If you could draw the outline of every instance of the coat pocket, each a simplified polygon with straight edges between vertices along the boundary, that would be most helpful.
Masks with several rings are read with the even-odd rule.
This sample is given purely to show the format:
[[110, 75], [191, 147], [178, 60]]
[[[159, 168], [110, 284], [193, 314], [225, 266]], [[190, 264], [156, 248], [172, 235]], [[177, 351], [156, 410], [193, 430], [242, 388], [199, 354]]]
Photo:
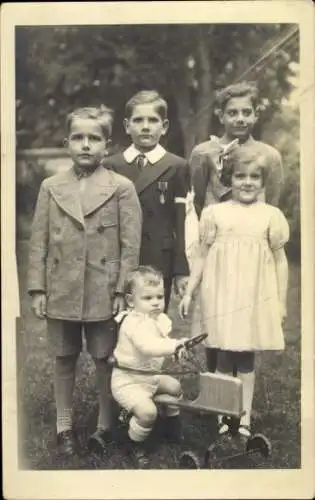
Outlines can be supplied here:
[[60, 255], [59, 251], [56, 250], [58, 249], [53, 249], [50, 253], [47, 258], [46, 265], [46, 293], [48, 298], [51, 293], [54, 277], [54, 275], [59, 265], [60, 261]]

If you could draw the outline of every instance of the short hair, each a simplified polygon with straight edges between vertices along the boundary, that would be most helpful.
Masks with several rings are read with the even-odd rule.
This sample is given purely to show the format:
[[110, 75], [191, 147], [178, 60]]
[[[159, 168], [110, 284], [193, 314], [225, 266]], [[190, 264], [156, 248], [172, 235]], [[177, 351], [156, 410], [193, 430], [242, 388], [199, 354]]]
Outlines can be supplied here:
[[128, 120], [131, 116], [135, 107], [142, 104], [154, 104], [155, 109], [163, 120], [167, 118], [168, 105], [166, 101], [157, 91], [153, 90], [143, 90], [138, 92], [130, 98], [127, 102], [125, 106], [125, 115]]
[[158, 286], [163, 280], [163, 276], [161, 272], [153, 267], [144, 265], [143, 266], [139, 266], [130, 272], [127, 276], [125, 283], [125, 294], [131, 294], [134, 289], [137, 282], [141, 279], [145, 282], [146, 285], [153, 286]]
[[109, 108], [102, 104], [99, 108], [95, 107], [86, 107], [78, 108], [73, 111], [67, 115], [66, 122], [66, 128], [68, 135], [71, 129], [72, 123], [76, 118], [85, 118], [94, 120], [98, 122], [102, 130], [103, 134], [106, 139], [110, 137], [112, 132], [113, 115], [113, 111]]
[[216, 110], [224, 110], [229, 100], [235, 97], [242, 97], [249, 96], [251, 100], [253, 107], [256, 108], [258, 104], [259, 94], [257, 86], [254, 82], [242, 81], [242, 82], [235, 84], [230, 85], [216, 92], [215, 105]]
[[235, 169], [237, 167], [240, 165], [249, 165], [253, 163], [257, 163], [262, 172], [262, 183], [264, 187], [266, 179], [267, 174], [267, 170], [266, 159], [260, 152], [249, 149], [243, 148], [245, 147], [236, 146], [225, 158], [223, 161], [223, 166], [220, 180], [223, 185], [227, 187], [231, 187], [232, 183], [232, 176]]

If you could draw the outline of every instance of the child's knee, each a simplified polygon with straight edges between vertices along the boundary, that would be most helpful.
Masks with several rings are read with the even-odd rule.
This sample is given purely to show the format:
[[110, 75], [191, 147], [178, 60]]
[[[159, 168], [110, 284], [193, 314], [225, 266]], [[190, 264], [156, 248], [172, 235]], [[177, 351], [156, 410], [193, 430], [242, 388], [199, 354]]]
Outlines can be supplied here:
[[177, 380], [175, 378], [171, 385], [169, 394], [175, 397], [180, 398], [182, 395], [182, 390], [180, 382]]
[[157, 415], [157, 408], [155, 404], [150, 400], [146, 401], [142, 401], [142, 402], [137, 404], [133, 407], [132, 412], [136, 418], [144, 424], [148, 424], [149, 425], [153, 423], [156, 419]]

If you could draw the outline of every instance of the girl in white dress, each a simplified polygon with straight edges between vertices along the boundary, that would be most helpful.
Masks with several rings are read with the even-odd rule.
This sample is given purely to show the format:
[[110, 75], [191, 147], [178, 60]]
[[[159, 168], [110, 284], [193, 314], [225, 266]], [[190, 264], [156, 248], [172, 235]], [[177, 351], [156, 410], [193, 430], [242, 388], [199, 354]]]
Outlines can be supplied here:
[[[286, 300], [288, 276], [288, 267], [284, 247], [289, 237], [289, 226], [282, 212], [278, 208], [257, 200], [260, 192], [263, 188], [266, 169], [265, 160], [255, 152], [250, 152], [246, 155], [237, 147], [232, 153], [225, 167], [224, 182], [232, 187], [232, 200], [209, 206], [203, 210], [200, 222], [200, 244], [198, 254], [195, 260], [185, 294], [179, 305], [179, 311], [182, 318], [187, 315], [193, 294], [200, 284], [201, 310], [201, 328], [209, 335], [204, 345], [219, 348], [217, 372], [236, 375], [243, 381], [243, 406], [245, 413], [240, 420], [239, 434], [250, 437], [250, 421], [255, 379], [254, 368], [254, 351], [284, 349], [284, 338], [282, 328], [282, 321], [286, 314]], [[219, 434], [229, 431], [229, 425], [219, 417]]]

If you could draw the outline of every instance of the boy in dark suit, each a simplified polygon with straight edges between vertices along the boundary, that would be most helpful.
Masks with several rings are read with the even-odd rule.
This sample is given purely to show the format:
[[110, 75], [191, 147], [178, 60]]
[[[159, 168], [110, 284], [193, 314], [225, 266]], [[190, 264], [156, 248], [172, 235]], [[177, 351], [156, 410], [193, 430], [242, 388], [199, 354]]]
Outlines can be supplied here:
[[173, 278], [175, 278], [175, 288], [180, 294], [184, 288], [189, 271], [188, 265], [185, 253], [185, 236], [184, 232], [185, 216], [185, 205], [181, 203], [176, 203], [176, 199], [186, 197], [190, 184], [189, 168], [185, 160], [167, 151], [160, 145], [159, 141], [167, 132], [169, 124], [167, 117], [167, 102], [155, 91], [140, 91], [126, 103], [124, 124], [126, 132], [131, 138], [133, 144], [123, 152], [108, 158], [104, 165], [127, 177], [134, 182], [141, 204], [143, 216], [142, 234], [140, 256], [140, 265], [152, 265], [163, 273], [165, 292], [165, 309], [169, 303]]

